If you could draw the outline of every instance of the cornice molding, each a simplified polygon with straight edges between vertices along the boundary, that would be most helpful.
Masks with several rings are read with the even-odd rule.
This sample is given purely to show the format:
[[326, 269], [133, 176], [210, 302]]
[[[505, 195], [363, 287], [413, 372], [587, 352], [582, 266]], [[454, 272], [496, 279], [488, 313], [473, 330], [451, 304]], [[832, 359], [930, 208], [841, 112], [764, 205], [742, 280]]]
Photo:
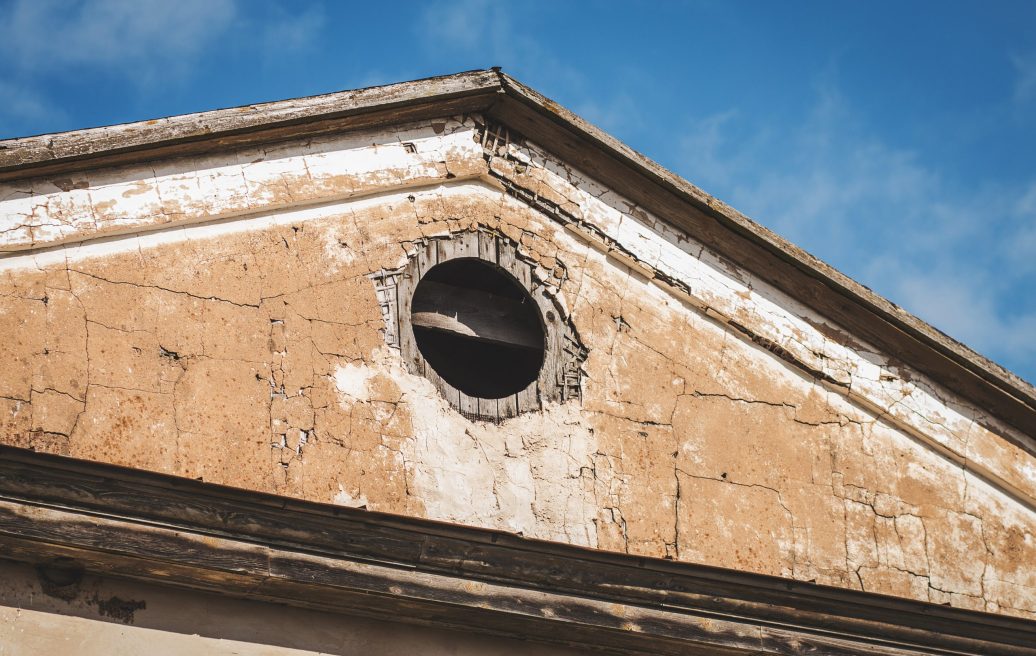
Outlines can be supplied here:
[[645, 209], [687, 233], [756, 276], [828, 318], [860, 338], [1021, 432], [1004, 438], [1036, 457], [1036, 387], [943, 333], [669, 171], [496, 68], [377, 87], [98, 128], [0, 141], [0, 182], [45, 176], [53, 178], [86, 169], [208, 153], [218, 150], [415, 121], [476, 113], [508, 127]]
[[1036, 654], [1036, 622], [725, 569], [606, 552], [519, 537], [513, 534], [295, 500], [143, 471], [0, 446], [0, 552], [6, 558], [39, 564], [69, 557], [90, 572], [291, 605], [550, 642], [618, 654], [782, 654]]

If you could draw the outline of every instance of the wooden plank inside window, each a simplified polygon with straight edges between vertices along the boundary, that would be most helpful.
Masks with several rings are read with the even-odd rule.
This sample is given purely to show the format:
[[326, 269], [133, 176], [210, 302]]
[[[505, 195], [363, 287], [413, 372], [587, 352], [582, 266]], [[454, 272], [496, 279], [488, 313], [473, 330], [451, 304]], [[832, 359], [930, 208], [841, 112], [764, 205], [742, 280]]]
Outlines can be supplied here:
[[464, 288], [428, 280], [421, 282], [421, 293], [415, 296], [412, 311], [412, 325], [417, 327], [452, 333], [456, 335], [508, 346], [536, 349], [544, 348], [541, 328], [528, 322], [529, 311], [527, 303], [480, 290]]

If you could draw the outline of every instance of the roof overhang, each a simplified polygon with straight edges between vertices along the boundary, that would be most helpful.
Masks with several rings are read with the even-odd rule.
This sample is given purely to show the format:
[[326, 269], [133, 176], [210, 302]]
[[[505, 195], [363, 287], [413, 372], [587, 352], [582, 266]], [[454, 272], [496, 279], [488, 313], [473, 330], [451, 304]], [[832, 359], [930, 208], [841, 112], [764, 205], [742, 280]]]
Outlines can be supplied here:
[[0, 553], [3, 557], [70, 572], [83, 571], [308, 608], [549, 642], [620, 654], [919, 654], [1036, 654], [1036, 622], [732, 570], [619, 554], [524, 538], [507, 533], [294, 500], [176, 477], [0, 446]]
[[411, 82], [85, 130], [0, 141], [0, 181], [60, 175], [86, 169], [209, 152], [228, 148], [477, 112], [523, 136], [720, 253], [747, 270], [886, 353], [1024, 433], [1015, 443], [1036, 456], [1036, 389], [1032, 385], [780, 237], [529, 88], [497, 70], [481, 70]]

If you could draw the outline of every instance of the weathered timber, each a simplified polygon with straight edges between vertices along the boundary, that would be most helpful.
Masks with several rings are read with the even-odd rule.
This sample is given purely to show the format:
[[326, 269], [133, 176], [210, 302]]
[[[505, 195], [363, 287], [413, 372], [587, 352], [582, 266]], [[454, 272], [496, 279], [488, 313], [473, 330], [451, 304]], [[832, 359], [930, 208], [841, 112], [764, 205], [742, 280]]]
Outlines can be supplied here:
[[534, 349], [543, 349], [543, 343], [537, 326], [530, 326], [525, 319], [529, 310], [519, 301], [494, 294], [427, 280], [421, 283], [420, 293], [413, 301], [411, 320], [414, 326], [441, 331], [503, 345]]
[[[586, 349], [571, 323], [543, 285], [533, 283], [531, 264], [518, 253], [518, 244], [480, 226], [432, 238], [417, 246], [407, 262], [393, 277], [376, 284], [376, 288], [395, 285], [391, 295], [398, 303], [387, 311], [386, 319], [392, 327], [385, 337], [392, 344], [397, 335], [401, 355], [411, 373], [425, 376], [436, 386], [448, 403], [471, 419], [496, 422], [524, 412], [539, 409], [544, 402], [581, 397], [582, 362], [586, 359]], [[431, 330], [542, 353], [543, 361], [538, 377], [523, 389], [503, 398], [481, 398], [469, 395], [451, 385], [427, 362], [417, 345], [414, 330]], [[425, 277], [434, 266], [458, 259], [480, 259], [491, 263], [511, 276], [529, 297], [523, 300], [507, 296], [498, 290], [492, 292]], [[526, 306], [530, 298], [535, 307]]]
[[306, 502], [131, 469], [0, 446], [0, 557], [36, 563], [59, 557], [75, 558], [91, 572], [312, 608], [503, 635], [528, 637], [615, 654], [1036, 654], [1036, 622], [742, 572], [592, 550], [486, 530]]
[[267, 143], [415, 120], [480, 113], [524, 136], [661, 219], [686, 232], [746, 270], [822, 314], [839, 325], [1021, 431], [1022, 436], [1004, 436], [1033, 455], [1036, 448], [1036, 388], [763, 227], [507, 75], [488, 69], [400, 84], [86, 130], [0, 141], [0, 180], [13, 180], [215, 151], [231, 147]]
[[502, 75], [505, 94], [485, 113], [646, 210], [695, 237], [736, 264], [933, 379], [1019, 428], [1024, 434], [1015, 444], [1036, 455], [1036, 392], [1033, 385], [948, 336], [683, 179], [507, 75]]
[[489, 71], [472, 71], [467, 73], [429, 78], [417, 81], [237, 107], [131, 123], [0, 141], [0, 181], [71, 172], [97, 167], [115, 166], [170, 157], [201, 154], [223, 149], [379, 126], [392, 123], [481, 111], [493, 101], [500, 88], [498, 75]]

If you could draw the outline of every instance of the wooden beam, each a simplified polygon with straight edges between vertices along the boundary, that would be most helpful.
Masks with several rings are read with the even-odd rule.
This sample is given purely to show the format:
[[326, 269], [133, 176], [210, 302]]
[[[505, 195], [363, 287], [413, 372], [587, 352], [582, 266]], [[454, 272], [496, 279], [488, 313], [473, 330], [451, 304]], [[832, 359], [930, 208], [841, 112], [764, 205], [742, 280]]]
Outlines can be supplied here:
[[1036, 456], [1036, 386], [945, 334], [646, 157], [552, 101], [503, 73], [504, 95], [486, 111], [486, 115], [563, 160], [591, 178], [686, 233], [763, 280], [885, 352], [1021, 430], [1020, 436], [993, 431]]
[[125, 165], [163, 158], [196, 155], [233, 148], [421, 120], [480, 112], [493, 102], [500, 89], [499, 75], [491, 71], [471, 71], [463, 73], [408, 82], [136, 122], [0, 141], [0, 181], [18, 180], [30, 177], [62, 175], [95, 168]]
[[612, 654], [884, 654], [888, 656], [943, 654], [1036, 655], [1036, 622], [723, 569], [632, 556], [522, 538], [506, 533], [300, 501], [119, 467], [2, 447], [0, 451], [0, 557], [35, 563], [58, 557], [73, 558], [95, 573], [298, 606], [564, 644]]
[[507, 346], [542, 350], [544, 346], [543, 332], [535, 322], [535, 313], [539, 310], [531, 300], [527, 303], [488, 292], [424, 279], [420, 284], [413, 298], [411, 322], [414, 326]]
[[399, 84], [108, 127], [0, 141], [0, 181], [61, 174], [86, 169], [216, 151], [233, 147], [304, 138], [320, 134], [479, 112], [530, 139], [605, 186], [694, 237], [753, 274], [972, 403], [1021, 430], [1021, 435], [1002, 434], [1004, 438], [1036, 456], [1036, 387], [912, 315], [573, 114], [561, 106], [499, 71], [481, 70]]

